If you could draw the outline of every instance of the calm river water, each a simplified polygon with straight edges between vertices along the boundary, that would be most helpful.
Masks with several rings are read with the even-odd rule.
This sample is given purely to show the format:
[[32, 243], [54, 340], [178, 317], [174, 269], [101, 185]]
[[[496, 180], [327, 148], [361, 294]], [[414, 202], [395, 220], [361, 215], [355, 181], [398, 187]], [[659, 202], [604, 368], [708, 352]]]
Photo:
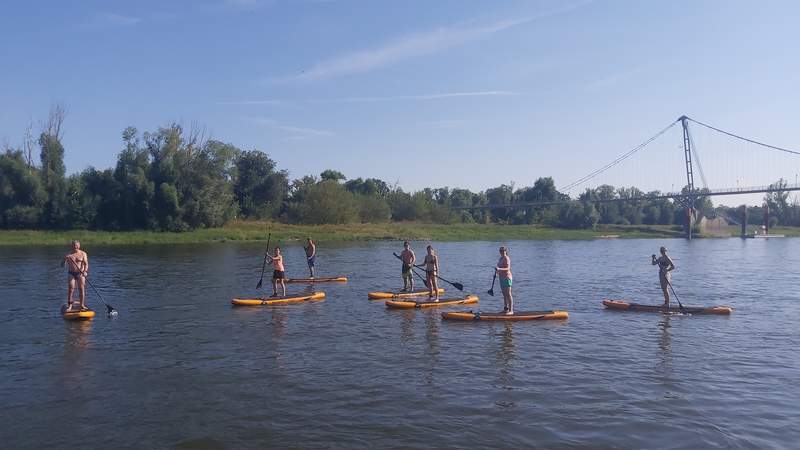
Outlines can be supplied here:
[[[180, 448], [191, 449], [293, 447], [427, 447], [758, 448], [795, 448], [800, 440], [800, 288], [800, 240], [675, 240], [636, 240], [509, 242], [518, 310], [565, 308], [571, 315], [567, 322], [471, 323], [442, 322], [438, 310], [395, 311], [365, 297], [368, 291], [398, 287], [400, 268], [391, 253], [401, 249], [397, 243], [381, 242], [319, 247], [318, 275], [348, 275], [350, 283], [317, 285], [328, 293], [326, 301], [278, 307], [232, 308], [231, 297], [256, 294], [264, 244], [149, 247], [84, 247], [91, 257], [93, 282], [121, 315], [112, 321], [90, 289], [88, 301], [100, 314], [90, 323], [67, 323], [57, 312], [65, 294], [65, 274], [58, 264], [66, 248], [3, 248], [0, 254], [0, 421], [0, 441], [4, 448]], [[438, 243], [443, 275], [482, 297], [475, 309], [498, 311], [502, 297], [487, 297], [499, 242]], [[736, 308], [730, 317], [611, 312], [602, 309], [602, 298], [620, 298], [648, 304], [661, 301], [656, 272], [649, 259], [664, 244], [678, 265], [672, 281], [684, 305], [726, 304]], [[285, 246], [288, 276], [307, 276], [300, 245]], [[427, 242], [413, 245], [420, 256]]]

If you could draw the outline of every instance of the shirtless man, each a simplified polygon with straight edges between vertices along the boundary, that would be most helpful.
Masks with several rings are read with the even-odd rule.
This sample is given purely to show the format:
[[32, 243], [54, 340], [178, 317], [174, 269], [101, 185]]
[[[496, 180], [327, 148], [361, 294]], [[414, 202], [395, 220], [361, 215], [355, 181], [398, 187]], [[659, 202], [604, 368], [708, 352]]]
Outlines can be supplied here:
[[500, 258], [495, 269], [500, 281], [500, 285], [504, 300], [504, 311], [506, 315], [514, 315], [512, 291], [512, 276], [510, 258], [505, 247], [499, 247]]
[[80, 308], [82, 310], [87, 309], [85, 305], [85, 284], [89, 269], [88, 256], [84, 251], [80, 250], [80, 242], [76, 240], [72, 240], [72, 252], [64, 256], [60, 266], [67, 266], [68, 272], [67, 311], [71, 311], [73, 304], [73, 293], [77, 282], [78, 290], [79, 288]]
[[664, 306], [669, 308], [669, 300], [670, 300], [668, 288], [671, 282], [671, 271], [675, 269], [675, 265], [671, 259], [667, 254], [667, 250], [663, 245], [660, 249], [661, 256], [657, 258], [652, 254], [652, 265], [659, 265], [659, 279], [661, 288], [665, 299]]
[[304, 247], [307, 258], [307, 261], [310, 273], [310, 278], [314, 278], [315, 274], [314, 273], [315, 261], [316, 251], [316, 247], [311, 238], [307, 238], [307, 247]]
[[282, 288], [282, 296], [286, 297], [285, 270], [283, 262], [283, 258], [280, 247], [276, 246], [274, 249], [275, 254], [274, 255], [267, 253], [268, 258], [273, 266], [272, 284], [273, 288], [273, 297], [278, 297], [277, 288], [278, 284], [280, 284]]
[[415, 253], [410, 248], [410, 243], [406, 241], [403, 243], [404, 249], [399, 256], [402, 262], [402, 276], [404, 284], [403, 292], [411, 292], [414, 288], [414, 283], [412, 270], [416, 259]]

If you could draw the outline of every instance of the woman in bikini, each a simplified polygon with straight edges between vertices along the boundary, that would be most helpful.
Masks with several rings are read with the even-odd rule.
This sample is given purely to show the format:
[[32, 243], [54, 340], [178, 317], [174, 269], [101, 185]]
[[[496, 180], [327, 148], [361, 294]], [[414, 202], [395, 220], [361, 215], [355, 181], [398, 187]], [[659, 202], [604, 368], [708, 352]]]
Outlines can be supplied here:
[[427, 254], [424, 259], [424, 267], [425, 267], [427, 283], [429, 288], [429, 298], [435, 298], [434, 302], [439, 302], [439, 292], [437, 274], [438, 276], [439, 266], [438, 258], [436, 255], [432, 246], [428, 245], [427, 248]]
[[270, 259], [273, 266], [273, 275], [272, 279], [273, 291], [272, 297], [276, 297], [278, 295], [277, 288], [278, 283], [280, 283], [282, 290], [282, 296], [286, 297], [285, 272], [283, 262], [283, 258], [281, 254], [281, 250], [279, 246], [276, 246], [274, 250], [275, 254], [273, 255], [267, 254]]

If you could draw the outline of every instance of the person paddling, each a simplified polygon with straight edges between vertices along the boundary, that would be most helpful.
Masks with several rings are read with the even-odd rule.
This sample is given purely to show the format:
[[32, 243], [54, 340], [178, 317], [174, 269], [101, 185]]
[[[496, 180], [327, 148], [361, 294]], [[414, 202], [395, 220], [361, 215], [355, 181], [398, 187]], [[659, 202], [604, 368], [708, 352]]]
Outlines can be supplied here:
[[267, 255], [270, 259], [273, 266], [273, 275], [272, 279], [273, 293], [273, 297], [277, 296], [277, 286], [279, 282], [282, 288], [282, 296], [286, 297], [285, 272], [280, 246], [276, 246], [274, 250], [275, 254], [273, 255], [267, 253]]
[[314, 279], [315, 273], [315, 265], [316, 247], [310, 236], [307, 240], [307, 245], [308, 246], [304, 247], [307, 258], [308, 267], [310, 272], [310, 278]]
[[439, 270], [439, 261], [432, 246], [428, 244], [427, 249], [427, 254], [424, 259], [424, 267], [425, 267], [427, 283], [429, 288], [429, 298], [435, 298], [434, 302], [439, 302], [439, 297], [438, 280], [437, 278]]
[[414, 290], [413, 268], [416, 258], [415, 253], [411, 250], [409, 241], [405, 241], [403, 244], [404, 249], [400, 254], [400, 258], [402, 262], [402, 270], [401, 272], [404, 286], [402, 292], [410, 292]]
[[85, 302], [85, 288], [86, 278], [89, 269], [88, 256], [86, 252], [80, 250], [80, 242], [76, 240], [72, 240], [72, 252], [64, 256], [60, 266], [67, 266], [68, 272], [67, 311], [72, 311], [73, 307], [73, 293], [77, 283], [79, 293], [79, 303], [81, 311], [87, 309]]
[[652, 265], [659, 265], [659, 279], [661, 288], [665, 299], [664, 304], [665, 307], [669, 307], [670, 298], [668, 289], [671, 281], [671, 271], [675, 269], [675, 266], [672, 260], [667, 254], [667, 250], [663, 245], [660, 249], [661, 256], [657, 258], [655, 254], [652, 255]]
[[504, 313], [507, 315], [513, 315], [514, 313], [513, 307], [512, 286], [512, 277], [510, 257], [508, 255], [507, 250], [503, 245], [499, 249], [500, 256], [495, 270], [499, 279], [504, 303]]

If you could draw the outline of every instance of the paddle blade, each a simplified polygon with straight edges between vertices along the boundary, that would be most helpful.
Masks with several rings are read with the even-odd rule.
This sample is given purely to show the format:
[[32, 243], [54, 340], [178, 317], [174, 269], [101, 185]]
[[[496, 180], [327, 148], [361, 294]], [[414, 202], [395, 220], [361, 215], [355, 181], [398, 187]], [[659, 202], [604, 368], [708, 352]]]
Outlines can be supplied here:
[[487, 291], [487, 294], [491, 296], [494, 296], [494, 292], [493, 289], [491, 289]]
[[463, 291], [464, 288], [463, 284], [459, 283], [451, 283], [455, 288], [461, 291]]
[[256, 287], [256, 289], [261, 289], [263, 281], [263, 277], [258, 283]]

